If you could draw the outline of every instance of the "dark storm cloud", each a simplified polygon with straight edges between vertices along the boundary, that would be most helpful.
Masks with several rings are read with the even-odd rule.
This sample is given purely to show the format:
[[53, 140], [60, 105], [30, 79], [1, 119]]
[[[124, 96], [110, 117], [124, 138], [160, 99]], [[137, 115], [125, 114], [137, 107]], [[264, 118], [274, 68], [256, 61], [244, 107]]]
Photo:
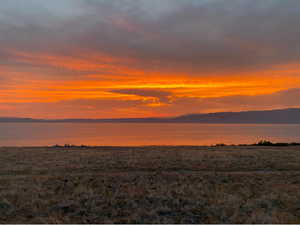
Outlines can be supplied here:
[[[147, 70], [195, 73], [211, 72], [226, 73], [254, 69], [263, 69], [275, 65], [296, 62], [300, 61], [300, 31], [298, 27], [300, 20], [300, 1], [296, 0], [199, 0], [195, 1], [167, 0], [162, 1], [156, 0], [148, 1], [120, 0], [100, 1], [102, 0], [47, 1], [27, 0], [29, 1], [2, 0], [0, 11], [0, 60], [7, 59], [4, 50], [16, 49], [19, 51], [52, 53], [77, 57], [82, 50], [101, 52], [119, 58], [131, 58], [136, 63], [128, 65]], [[14, 58], [9, 61], [12, 66]]]

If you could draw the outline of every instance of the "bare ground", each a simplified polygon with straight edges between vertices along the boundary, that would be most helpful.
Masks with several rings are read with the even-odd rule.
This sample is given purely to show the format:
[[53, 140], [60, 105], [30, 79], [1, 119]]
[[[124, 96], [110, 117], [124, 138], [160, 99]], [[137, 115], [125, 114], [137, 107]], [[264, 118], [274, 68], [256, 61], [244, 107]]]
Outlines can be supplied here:
[[104, 147], [82, 148], [77, 147], [63, 148], [38, 147], [10, 148], [6, 147], [0, 148], [0, 223], [6, 223], [286, 223], [300, 223], [300, 146], [278, 147], [250, 146], [228, 146], [212, 147], [190, 146], [149, 146], [147, 147]]

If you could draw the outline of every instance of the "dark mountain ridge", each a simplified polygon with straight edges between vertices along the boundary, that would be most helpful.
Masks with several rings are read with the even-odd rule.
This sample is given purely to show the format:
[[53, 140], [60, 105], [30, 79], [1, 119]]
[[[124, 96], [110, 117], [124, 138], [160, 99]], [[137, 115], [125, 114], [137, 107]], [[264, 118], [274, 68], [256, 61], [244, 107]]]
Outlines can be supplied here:
[[291, 108], [289, 109], [272, 110], [260, 111], [252, 111], [230, 112], [211, 113], [205, 114], [193, 114], [180, 116], [175, 119], [182, 122], [190, 122], [213, 123], [300, 123], [300, 109], [296, 108]]
[[40, 119], [24, 118], [4, 117], [0, 117], [0, 122], [29, 122], [72, 123], [98, 123], [102, 122], [131, 123], [250, 123], [248, 124], [255, 123], [280, 124], [284, 123], [291, 124], [296, 123], [300, 123], [300, 108], [291, 108], [287, 109], [272, 110], [258, 111], [252, 111], [230, 112], [224, 112], [201, 114], [189, 114], [176, 117], [165, 117], [137, 118], [127, 118], [105, 119]]

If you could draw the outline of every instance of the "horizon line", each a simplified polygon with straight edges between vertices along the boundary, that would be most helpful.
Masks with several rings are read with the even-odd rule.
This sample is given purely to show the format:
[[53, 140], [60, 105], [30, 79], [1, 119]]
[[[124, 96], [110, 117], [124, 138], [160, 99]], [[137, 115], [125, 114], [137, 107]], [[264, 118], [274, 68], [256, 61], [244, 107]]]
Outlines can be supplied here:
[[34, 120], [51, 121], [55, 121], [74, 120], [113, 120], [132, 119], [174, 119], [186, 116], [197, 115], [210, 115], [214, 114], [231, 113], [236, 113], [255, 112], [269, 112], [276, 111], [295, 110], [300, 110], [300, 107], [292, 107], [290, 108], [280, 108], [276, 109], [256, 110], [251, 110], [231, 111], [220, 111], [204, 113], [198, 112], [200, 113], [193, 113], [181, 114], [176, 116], [172, 116], [144, 117], [126, 117], [106, 118], [43, 118], [23, 117], [16, 117], [4, 116], [0, 116], [0, 119], [23, 119]]

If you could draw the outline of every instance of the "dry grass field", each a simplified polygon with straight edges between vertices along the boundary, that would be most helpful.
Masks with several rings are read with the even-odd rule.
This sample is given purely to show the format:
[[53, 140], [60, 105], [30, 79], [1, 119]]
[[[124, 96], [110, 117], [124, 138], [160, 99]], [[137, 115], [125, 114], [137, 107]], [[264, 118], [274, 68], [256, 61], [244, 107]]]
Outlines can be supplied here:
[[0, 148], [0, 223], [7, 223], [286, 223], [300, 223], [300, 146], [279, 147], [257, 146], [230, 146], [208, 147], [178, 146], [174, 147], [162, 146], [150, 147], [98, 147], [88, 148], [70, 147]]

